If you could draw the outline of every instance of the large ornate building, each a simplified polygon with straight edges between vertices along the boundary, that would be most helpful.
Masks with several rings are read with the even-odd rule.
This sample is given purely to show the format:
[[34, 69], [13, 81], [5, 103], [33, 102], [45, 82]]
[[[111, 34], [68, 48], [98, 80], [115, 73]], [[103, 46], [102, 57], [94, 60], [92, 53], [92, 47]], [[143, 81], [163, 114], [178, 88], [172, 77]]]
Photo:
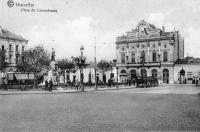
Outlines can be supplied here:
[[14, 71], [15, 69], [16, 64], [18, 61], [21, 55], [25, 49], [27, 45], [28, 41], [28, 40], [25, 39], [19, 35], [17, 35], [9, 31], [4, 29], [3, 30], [1, 26], [0, 27], [0, 49], [4, 51], [6, 51], [6, 60], [9, 65], [7, 69], [9, 71]]
[[157, 28], [152, 24], [148, 23], [143, 20], [141, 20], [138, 24], [136, 28], [131, 30], [124, 35], [117, 37], [116, 42], [116, 48], [117, 66], [119, 74], [119, 81], [123, 82], [127, 77], [134, 78], [141, 75], [154, 76], [158, 78], [160, 82], [167, 83], [174, 83], [174, 66], [175, 62], [179, 59], [184, 59], [184, 41], [179, 32], [180, 31], [176, 31], [166, 32], [164, 27], [161, 29]]

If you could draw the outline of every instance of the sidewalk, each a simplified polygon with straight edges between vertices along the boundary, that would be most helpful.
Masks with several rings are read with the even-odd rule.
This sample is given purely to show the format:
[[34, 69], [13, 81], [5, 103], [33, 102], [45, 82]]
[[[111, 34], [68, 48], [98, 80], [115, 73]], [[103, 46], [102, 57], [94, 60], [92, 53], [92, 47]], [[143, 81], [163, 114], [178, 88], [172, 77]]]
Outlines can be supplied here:
[[[85, 87], [85, 88], [84, 92], [88, 92], [113, 91], [113, 89], [116, 93], [119, 90], [121, 90], [121, 92], [125, 90], [126, 92], [143, 93], [143, 92], [148, 93], [152, 92], [161, 93], [172, 93], [170, 92], [177, 93], [200, 93], [200, 87], [196, 87], [195, 85], [191, 84], [162, 84], [158, 87], [140, 88], [136, 88], [134, 85], [130, 86], [120, 85], [118, 89], [115, 87], [102, 87], [98, 86], [97, 90], [95, 90], [95, 87]], [[41, 90], [41, 88], [39, 89], [33, 89], [26, 91], [8, 90], [0, 90], [0, 95], [5, 95], [30, 94], [54, 94], [71, 93], [80, 93], [83, 91], [79, 90], [78, 91], [74, 89], [58, 87], [56, 90], [51, 91], [53, 92]], [[197, 92], [194, 92], [195, 91]]]
[[[79, 93], [83, 91], [79, 90], [78, 91], [74, 89], [67, 88], [63, 88], [59, 87], [57, 88], [56, 89], [56, 90], [51, 91], [53, 92], [47, 91], [46, 91], [39, 89], [33, 89], [26, 91], [10, 90], [0, 90], [0, 95], [8, 95], [23, 94], [54, 94], [69, 93]], [[115, 87], [98, 87], [96, 91], [94, 87], [85, 87], [84, 93], [85, 92], [100, 91], [115, 90], [119, 90]], [[127, 86], [129, 87], [125, 86], [119, 86], [119, 89], [128, 89], [135, 88], [135, 86], [129, 86], [131, 87]]]

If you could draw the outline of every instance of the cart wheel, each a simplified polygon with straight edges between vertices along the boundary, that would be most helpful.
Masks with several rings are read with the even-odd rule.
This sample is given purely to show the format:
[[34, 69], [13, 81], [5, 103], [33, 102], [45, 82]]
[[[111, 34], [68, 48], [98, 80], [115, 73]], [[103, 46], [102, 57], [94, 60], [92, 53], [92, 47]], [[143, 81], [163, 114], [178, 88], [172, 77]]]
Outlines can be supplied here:
[[143, 83], [143, 88], [146, 88], [147, 84], [146, 86], [146, 83]]
[[148, 81], [147, 83], [147, 87], [150, 87], [151, 85], [152, 84]]

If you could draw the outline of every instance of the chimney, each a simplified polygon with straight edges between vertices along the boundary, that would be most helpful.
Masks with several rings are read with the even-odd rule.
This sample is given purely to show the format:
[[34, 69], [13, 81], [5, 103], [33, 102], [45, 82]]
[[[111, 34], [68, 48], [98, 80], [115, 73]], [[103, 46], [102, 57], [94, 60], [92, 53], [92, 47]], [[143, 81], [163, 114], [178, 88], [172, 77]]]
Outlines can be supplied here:
[[162, 32], [165, 32], [165, 26], [162, 26]]

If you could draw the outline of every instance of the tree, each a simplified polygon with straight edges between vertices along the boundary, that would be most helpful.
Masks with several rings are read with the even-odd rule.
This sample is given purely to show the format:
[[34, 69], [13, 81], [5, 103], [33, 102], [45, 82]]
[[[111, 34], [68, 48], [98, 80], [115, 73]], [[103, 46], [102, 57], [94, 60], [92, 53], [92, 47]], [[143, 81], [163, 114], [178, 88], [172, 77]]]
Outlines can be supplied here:
[[[50, 55], [47, 50], [46, 50], [41, 46], [37, 46], [33, 48], [31, 48], [23, 53], [22, 54], [22, 55], [19, 61], [16, 66], [17, 70], [17, 71], [24, 72], [33, 72], [34, 74], [42, 72], [44, 70], [50, 69], [49, 68], [51, 60], [50, 59]], [[34, 87], [36, 83], [35, 81], [36, 81], [34, 78]], [[36, 79], [40, 79], [38, 78], [40, 77], [36, 78]]]
[[16, 66], [17, 70], [23, 72], [32, 72], [36, 73], [40, 72], [45, 69], [49, 69], [50, 61], [51, 63], [50, 58], [50, 56], [48, 52], [49, 51], [47, 51], [41, 46], [36, 46], [35, 48], [31, 48], [23, 53], [22, 52], [22, 56]]
[[89, 64], [86, 64], [86, 57], [81, 58], [81, 56], [77, 57], [72, 57], [74, 56], [71, 57], [73, 64], [74, 62], [74, 65], [80, 69], [81, 68], [83, 68], [87, 66]]
[[62, 58], [64, 59], [60, 59], [57, 61], [58, 67], [62, 70], [66, 70], [70, 71], [70, 70], [74, 69], [75, 65], [74, 65], [73, 61], [66, 58]]
[[3, 71], [5, 70], [8, 64], [6, 61], [6, 51], [4, 51], [0, 50], [0, 70]]
[[[69, 72], [73, 70], [75, 66], [72, 60], [66, 59], [68, 58], [65, 58], [57, 60], [57, 64], [59, 69], [61, 70], [61, 74], [64, 74], [66, 72], [64, 71]], [[64, 77], [64, 83], [65, 81], [65, 75]], [[67, 80], [68, 82], [69, 77]]]
[[[111, 67], [111, 66], [110, 62], [105, 60], [101, 60], [101, 61], [97, 63], [97, 67], [101, 69], [102, 71], [102, 76], [104, 76], [105, 71], [110, 69]], [[105, 83], [105, 80], [104, 81]]]
[[111, 66], [110, 62], [105, 60], [101, 60], [101, 61], [97, 63], [97, 67], [99, 68], [104, 72], [107, 70], [109, 70]]

